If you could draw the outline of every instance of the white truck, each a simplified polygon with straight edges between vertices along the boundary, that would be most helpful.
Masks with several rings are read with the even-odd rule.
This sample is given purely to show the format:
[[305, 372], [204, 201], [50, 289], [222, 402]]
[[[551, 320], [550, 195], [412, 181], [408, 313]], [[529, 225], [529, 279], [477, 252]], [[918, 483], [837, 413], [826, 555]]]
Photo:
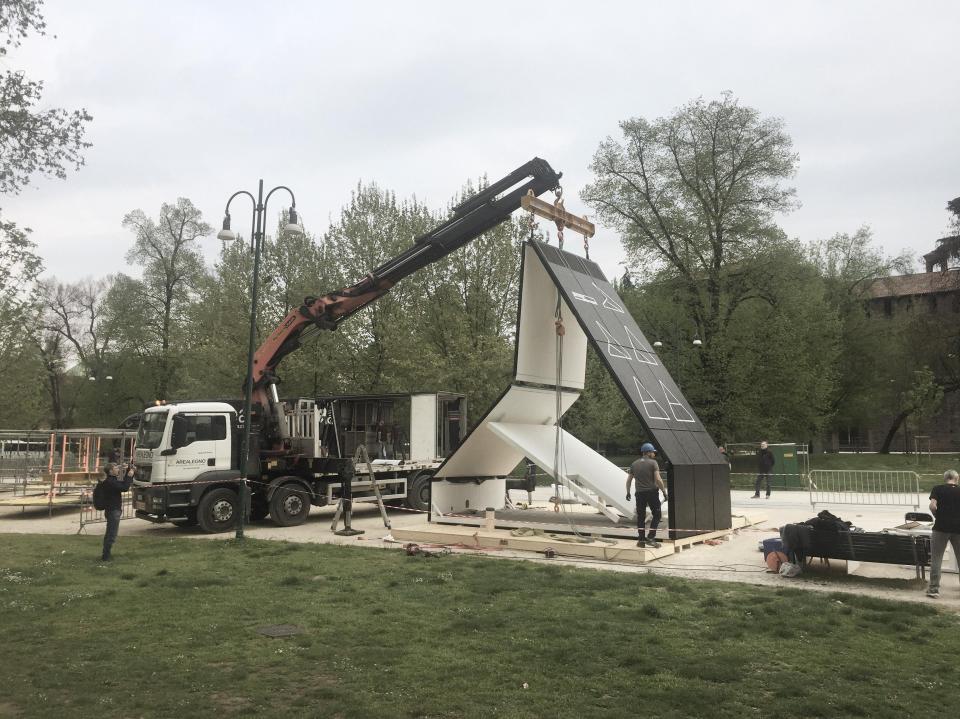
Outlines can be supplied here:
[[[311, 506], [331, 502], [341, 488], [348, 491], [355, 472], [349, 432], [373, 432], [376, 446], [367, 441], [371, 457], [378, 457], [384, 428], [371, 427], [367, 416], [353, 424], [358, 428], [327, 436], [324, 422], [330, 421], [329, 402], [310, 400], [283, 401], [279, 398], [277, 368], [284, 357], [300, 348], [306, 339], [337, 328], [339, 324], [388, 292], [393, 285], [422, 268], [440, 260], [506, 220], [528, 199], [559, 188], [560, 175], [544, 160], [535, 157], [500, 180], [491, 183], [453, 209], [448, 220], [416, 239], [411, 246], [351, 285], [318, 297], [307, 297], [286, 316], [253, 354], [248, 373], [244, 418], [231, 403], [187, 402], [154, 406], [143, 413], [135, 459], [141, 471], [132, 494], [138, 518], [199, 525], [208, 532], [226, 531], [238, 523], [238, 513], [247, 486], [251, 491], [249, 518], [258, 519], [269, 515], [281, 526], [304, 522]], [[428, 445], [440, 448], [462, 438], [466, 425], [463, 397], [442, 395], [420, 400], [412, 395], [409, 450], [378, 464], [390, 498], [404, 498], [412, 508], [427, 510], [431, 476], [445, 452], [425, 452]], [[413, 428], [421, 422], [432, 429], [432, 439], [416, 440], [420, 435]], [[242, 443], [243, 421], [249, 421], [249, 447]], [[354, 487], [361, 494], [365, 489], [362, 481]], [[224, 217], [224, 231], [229, 227], [229, 213]]]
[[[294, 526], [306, 521], [311, 506], [324, 506], [340, 499], [344, 480], [351, 476], [352, 501], [368, 501], [376, 498], [365, 464], [355, 467], [356, 449], [363, 444], [383, 500], [404, 503], [413, 510], [428, 510], [430, 478], [442, 461], [459, 444], [466, 432], [466, 397], [450, 393], [422, 393], [410, 395], [355, 395], [284, 401], [290, 451], [263, 455], [258, 476], [246, 477], [250, 493], [249, 519], [256, 521], [268, 517], [281, 526]], [[200, 527], [207, 532], [224, 532], [235, 528], [240, 502], [242, 417], [234, 403], [213, 401], [165, 404], [149, 408], [142, 414], [134, 457], [139, 470], [132, 492], [136, 516], [150, 521]]]

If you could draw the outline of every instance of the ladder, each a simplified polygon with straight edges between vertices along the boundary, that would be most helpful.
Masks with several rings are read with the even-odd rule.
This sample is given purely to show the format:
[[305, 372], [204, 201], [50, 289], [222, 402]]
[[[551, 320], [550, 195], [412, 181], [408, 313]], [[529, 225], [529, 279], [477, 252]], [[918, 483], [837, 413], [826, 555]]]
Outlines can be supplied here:
[[[367, 475], [374, 492], [376, 500], [385, 528], [391, 529], [391, 524], [387, 514], [380, 489], [365, 444], [360, 444], [357, 448], [353, 461], [355, 467], [365, 466]], [[358, 531], [351, 528], [352, 499], [352, 490], [345, 492], [342, 486], [341, 491], [341, 497], [336, 510], [332, 524], [331, 529], [339, 534], [352, 534]], [[337, 526], [342, 513], [344, 516], [345, 529], [337, 532]]]

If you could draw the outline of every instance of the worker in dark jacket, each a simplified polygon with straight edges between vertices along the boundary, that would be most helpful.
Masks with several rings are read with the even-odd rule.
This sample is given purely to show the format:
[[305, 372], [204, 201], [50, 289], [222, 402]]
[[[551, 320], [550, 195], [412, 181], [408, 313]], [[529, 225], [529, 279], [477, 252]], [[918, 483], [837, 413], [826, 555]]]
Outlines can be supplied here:
[[760, 449], [758, 453], [758, 472], [755, 484], [755, 493], [752, 498], [759, 498], [761, 483], [765, 482], [766, 496], [769, 499], [771, 495], [771, 472], [775, 462], [772, 452], [768, 449], [768, 445], [767, 441], [762, 441], [760, 445]]
[[931, 490], [929, 507], [935, 518], [931, 539], [931, 563], [930, 580], [927, 597], [938, 598], [943, 556], [948, 542], [952, 547], [956, 558], [960, 561], [960, 487], [958, 483], [960, 476], [957, 471], [951, 469], [944, 473], [944, 483], [936, 486]]
[[111, 561], [111, 549], [117, 538], [122, 512], [122, 493], [129, 490], [136, 472], [136, 467], [131, 463], [125, 467], [115, 462], [109, 464], [105, 470], [107, 476], [102, 480], [104, 499], [104, 514], [107, 524], [103, 542], [102, 561]]

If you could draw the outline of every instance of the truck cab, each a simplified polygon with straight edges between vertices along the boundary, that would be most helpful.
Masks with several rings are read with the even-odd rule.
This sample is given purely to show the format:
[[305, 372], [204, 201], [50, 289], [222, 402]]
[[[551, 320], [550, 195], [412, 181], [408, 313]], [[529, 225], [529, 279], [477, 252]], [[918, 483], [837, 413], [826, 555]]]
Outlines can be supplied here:
[[133, 490], [133, 504], [137, 516], [152, 521], [171, 521], [177, 524], [191, 526], [198, 523], [198, 511], [204, 496], [217, 487], [225, 488], [232, 495], [205, 513], [210, 516], [202, 523], [207, 531], [224, 531], [236, 521], [236, 481], [240, 478], [239, 463], [239, 436], [236, 410], [229, 404], [221, 402], [188, 402], [150, 407], [143, 413], [138, 431], [135, 458], [138, 471]]
[[237, 413], [230, 404], [215, 402], [197, 402], [151, 407], [144, 412], [138, 432], [135, 457], [141, 478], [152, 483], [194, 481], [199, 473], [220, 470], [237, 470], [237, 458], [235, 429]]

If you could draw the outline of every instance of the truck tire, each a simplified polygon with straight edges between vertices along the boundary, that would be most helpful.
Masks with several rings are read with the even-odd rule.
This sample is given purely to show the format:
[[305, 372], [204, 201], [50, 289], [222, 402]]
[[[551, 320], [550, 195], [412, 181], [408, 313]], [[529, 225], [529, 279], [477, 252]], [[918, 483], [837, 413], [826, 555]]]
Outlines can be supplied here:
[[288, 484], [280, 487], [275, 491], [270, 501], [270, 514], [274, 522], [281, 526], [294, 526], [302, 524], [306, 521], [311, 505], [309, 493], [301, 484]]
[[237, 493], [227, 487], [221, 487], [212, 490], [203, 496], [198, 506], [197, 513], [197, 519], [202, 530], [209, 533], [218, 533], [228, 531], [236, 526], [237, 516], [240, 502]]
[[429, 509], [430, 493], [430, 484], [432, 476], [432, 472], [420, 472], [415, 474], [408, 480], [407, 487], [406, 506], [411, 509], [422, 512], [427, 512]]

